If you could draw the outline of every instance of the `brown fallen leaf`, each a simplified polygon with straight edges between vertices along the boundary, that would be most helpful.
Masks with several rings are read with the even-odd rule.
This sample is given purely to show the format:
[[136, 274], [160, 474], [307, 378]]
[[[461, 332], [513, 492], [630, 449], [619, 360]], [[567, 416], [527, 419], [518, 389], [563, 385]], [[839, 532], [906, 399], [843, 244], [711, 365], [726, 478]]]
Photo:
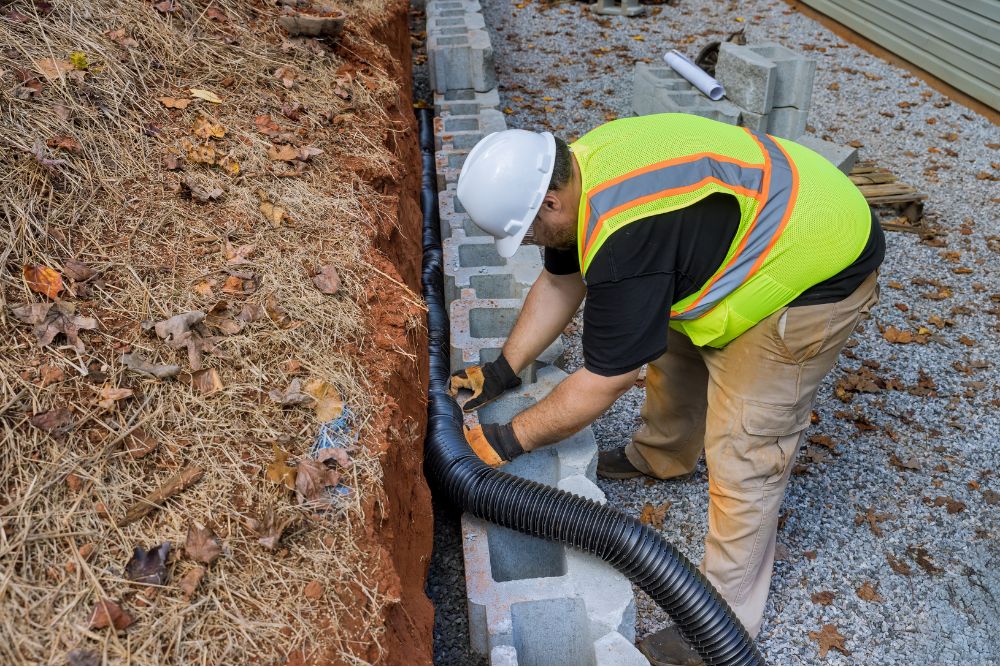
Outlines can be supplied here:
[[283, 207], [266, 200], [259, 204], [259, 209], [266, 219], [274, 225], [277, 226], [288, 219], [287, 210]]
[[276, 295], [270, 295], [266, 300], [264, 306], [268, 316], [280, 329], [291, 329], [300, 323], [291, 318], [281, 304], [280, 304]]
[[39, 367], [39, 386], [43, 388], [50, 385], [63, 381], [65, 378], [65, 373], [60, 367], [49, 364], [44, 364]]
[[117, 631], [123, 630], [130, 626], [134, 621], [117, 603], [105, 597], [96, 604], [88, 623], [90, 629], [97, 630], [112, 626]]
[[147, 551], [140, 546], [136, 546], [132, 556], [125, 566], [124, 574], [129, 580], [148, 585], [163, 585], [167, 579], [166, 559], [170, 549], [170, 543], [166, 542]]
[[273, 444], [273, 458], [272, 462], [268, 464], [265, 474], [266, 479], [277, 484], [282, 484], [290, 490], [295, 490], [297, 472], [296, 468], [287, 465], [287, 460], [290, 454]]
[[100, 391], [98, 405], [105, 410], [110, 410], [114, 408], [117, 401], [123, 400], [132, 396], [134, 392], [130, 389], [105, 386]]
[[671, 502], [664, 502], [654, 506], [652, 503], [646, 502], [643, 507], [640, 514], [639, 521], [656, 529], [661, 531], [668, 510], [672, 504]]
[[74, 259], [67, 259], [63, 264], [63, 272], [65, 276], [77, 282], [82, 282], [88, 280], [97, 274], [97, 272], [81, 261]]
[[61, 149], [74, 154], [80, 154], [84, 151], [81, 145], [75, 138], [61, 133], [50, 138], [46, 141], [46, 145], [50, 148], [57, 149]]
[[892, 465], [903, 471], [919, 471], [921, 468], [920, 464], [915, 457], [908, 457], [905, 461], [901, 459], [894, 453], [890, 455], [889, 462]]
[[276, 388], [269, 391], [268, 395], [270, 399], [284, 406], [310, 404], [314, 403], [316, 399], [312, 396], [302, 391], [301, 383], [301, 379], [295, 378], [290, 383], [288, 387], [283, 391]]
[[866, 509], [864, 514], [857, 514], [855, 518], [855, 525], [859, 526], [864, 523], [867, 523], [872, 533], [876, 536], [882, 536], [882, 531], [878, 524], [890, 518], [890, 514], [886, 513], [876, 513], [873, 507], [870, 506]]
[[937, 496], [934, 500], [932, 504], [935, 507], [945, 506], [948, 514], [955, 514], [964, 511], [966, 508], [966, 504], [949, 496]]
[[343, 411], [343, 401], [337, 388], [321, 379], [313, 379], [308, 382], [304, 388], [304, 392], [316, 399], [315, 410], [316, 417], [322, 422], [330, 421], [339, 417]]
[[129, 455], [134, 460], [141, 459], [156, 450], [158, 443], [156, 439], [150, 435], [142, 428], [138, 427], [125, 439], [125, 449]]
[[244, 305], [241, 311], [236, 317], [237, 320], [248, 323], [255, 322], [265, 319], [268, 315], [266, 309], [260, 304], [249, 303]]
[[73, 424], [72, 412], [68, 408], [62, 407], [58, 407], [45, 412], [39, 413], [31, 417], [30, 423], [34, 426], [50, 433], [56, 436], [65, 434], [72, 428]]
[[811, 599], [812, 603], [826, 606], [831, 604], [835, 598], [835, 593], [832, 591], [822, 591], [811, 594]]
[[213, 368], [209, 368], [196, 371], [191, 375], [191, 384], [194, 389], [205, 395], [210, 395], [222, 390], [224, 385], [217, 370]]
[[900, 330], [893, 326], [888, 326], [883, 333], [883, 337], [890, 343], [897, 344], [908, 344], [914, 342], [914, 336], [912, 332], [908, 330]]
[[862, 585], [856, 589], [856, 593], [859, 598], [867, 601], [879, 603], [884, 602], [884, 598], [880, 596], [871, 582], [865, 581]]
[[193, 101], [189, 98], [159, 97], [158, 100], [167, 108], [183, 110]]
[[296, 471], [295, 488], [300, 503], [319, 502], [328, 502], [328, 497], [325, 493], [326, 487], [334, 487], [339, 483], [340, 475], [337, 471], [311, 458], [305, 458], [299, 462]]
[[53, 300], [57, 299], [58, 295], [64, 288], [61, 275], [56, 271], [48, 267], [37, 265], [23, 265], [22, 270], [23, 276], [29, 288], [35, 292], [46, 296]]
[[215, 148], [209, 143], [195, 144], [185, 139], [182, 143], [182, 149], [184, 150], [186, 160], [192, 163], [196, 164], [215, 165], [217, 158]]
[[308, 599], [313, 600], [318, 600], [322, 598], [325, 592], [325, 588], [321, 581], [317, 579], [313, 579], [303, 588], [303, 596]]
[[907, 552], [913, 559], [927, 574], [934, 575], [940, 574], [945, 571], [933, 563], [930, 558], [930, 555], [925, 548], [921, 547], [909, 546]]
[[279, 66], [274, 72], [274, 77], [280, 80], [285, 88], [292, 88], [295, 84], [295, 80], [297, 73], [294, 67], [286, 66]]
[[146, 360], [137, 352], [123, 354], [120, 361], [129, 369], [161, 380], [175, 377], [181, 370], [179, 365], [164, 365], [154, 364]]
[[200, 566], [196, 566], [182, 577], [178, 582], [179, 587], [187, 598], [191, 598], [206, 573], [206, 568]]
[[203, 204], [217, 200], [223, 196], [224, 192], [221, 188], [200, 185], [194, 178], [189, 177], [182, 181], [182, 186], [186, 189], [192, 199]]
[[190, 329], [205, 319], [206, 313], [202, 311], [189, 311], [155, 323], [154, 330], [157, 336], [162, 339], [173, 349], [178, 349], [186, 345], [193, 333]]
[[73, 348], [82, 353], [86, 347], [78, 337], [80, 331], [98, 329], [97, 319], [75, 315], [75, 307], [72, 303], [59, 302], [54, 304], [48, 303], [33, 303], [13, 308], [12, 312], [22, 322], [35, 325], [34, 332], [38, 340], [39, 347], [43, 347], [52, 343], [56, 336], [62, 333]]
[[308, 161], [313, 157], [323, 154], [324, 150], [313, 147], [296, 147], [289, 144], [276, 144], [269, 147], [267, 154], [269, 159], [273, 161], [280, 161], [289, 162], [300, 161], [304, 162]]
[[191, 523], [188, 527], [184, 550], [186, 555], [199, 562], [206, 564], [211, 564], [221, 555], [223, 550], [221, 542], [218, 537], [212, 529], [199, 523]]
[[281, 132], [280, 126], [274, 121], [270, 115], [260, 115], [253, 120], [258, 132], [267, 136], [275, 136]]
[[336, 269], [333, 265], [328, 264], [323, 266], [317, 274], [312, 277], [313, 284], [324, 294], [334, 294], [338, 291], [340, 284], [339, 276]]
[[208, 117], [201, 115], [194, 122], [192, 126], [192, 133], [204, 139], [215, 138], [223, 138], [226, 133], [225, 127], [221, 124], [212, 122]]
[[230, 241], [226, 240], [223, 249], [223, 253], [228, 264], [234, 265], [243, 264], [249, 262], [248, 257], [254, 253], [256, 249], [256, 244], [246, 244], [238, 246], [234, 246]]
[[59, 79], [65, 74], [75, 69], [72, 63], [66, 60], [50, 58], [34, 61], [35, 69], [44, 77], [49, 80]]
[[824, 659], [830, 649], [835, 649], [848, 657], [852, 653], [844, 647], [844, 642], [846, 638], [839, 633], [835, 625], [831, 624], [824, 624], [819, 632], [811, 631], [808, 634], [809, 638], [815, 640], [819, 645], [819, 657]]
[[215, 104], [221, 104], [223, 100], [214, 93], [205, 89], [193, 88], [188, 91], [194, 97]]
[[279, 518], [273, 509], [269, 508], [262, 513], [257, 519], [251, 519], [249, 523], [250, 529], [256, 533], [258, 537], [258, 543], [269, 551], [273, 552], [277, 547], [284, 532], [293, 521], [293, 517], [283, 518]]
[[891, 569], [898, 574], [905, 576], [911, 576], [912, 572], [912, 568], [904, 562], [895, 558], [892, 554], [886, 554], [886, 557]]

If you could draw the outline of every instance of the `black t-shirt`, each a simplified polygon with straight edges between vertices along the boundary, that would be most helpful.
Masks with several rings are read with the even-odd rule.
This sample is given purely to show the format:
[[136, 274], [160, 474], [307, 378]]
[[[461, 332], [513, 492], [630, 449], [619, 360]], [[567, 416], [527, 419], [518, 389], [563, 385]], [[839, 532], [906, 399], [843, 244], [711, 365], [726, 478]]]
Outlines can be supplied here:
[[[586, 369], [599, 375], [612, 376], [629, 372], [659, 357], [666, 351], [670, 306], [695, 292], [713, 275], [724, 259], [738, 229], [740, 218], [739, 203], [729, 194], [715, 193], [688, 207], [636, 221], [611, 236], [593, 258], [587, 275], [587, 296], [584, 311], [583, 352]], [[872, 231], [867, 244], [855, 262], [836, 275], [806, 290], [789, 305], [796, 306], [836, 302], [850, 295], [880, 264], [884, 255], [884, 237], [873, 210]], [[576, 249], [562, 250], [545, 248], [545, 267], [551, 274], [564, 275], [580, 272]]]

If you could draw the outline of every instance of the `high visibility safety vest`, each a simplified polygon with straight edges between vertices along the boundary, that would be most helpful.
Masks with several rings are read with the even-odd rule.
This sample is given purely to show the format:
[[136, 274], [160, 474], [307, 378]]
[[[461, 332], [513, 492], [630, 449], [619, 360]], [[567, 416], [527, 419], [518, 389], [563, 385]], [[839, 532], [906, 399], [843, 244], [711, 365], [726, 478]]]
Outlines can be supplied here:
[[821, 155], [793, 142], [696, 116], [684, 114], [660, 114], [615, 120], [592, 130], [570, 146], [582, 173], [582, 194], [578, 220], [578, 252], [584, 280], [592, 260], [611, 235], [635, 221], [689, 206], [715, 192], [731, 193], [739, 202], [742, 219], [723, 263], [698, 291], [671, 306], [671, 326], [689, 336], [695, 345], [721, 347], [790, 302], [808, 288], [837, 274], [856, 260], [867, 243], [871, 228], [871, 212], [862, 194], [847, 177]]

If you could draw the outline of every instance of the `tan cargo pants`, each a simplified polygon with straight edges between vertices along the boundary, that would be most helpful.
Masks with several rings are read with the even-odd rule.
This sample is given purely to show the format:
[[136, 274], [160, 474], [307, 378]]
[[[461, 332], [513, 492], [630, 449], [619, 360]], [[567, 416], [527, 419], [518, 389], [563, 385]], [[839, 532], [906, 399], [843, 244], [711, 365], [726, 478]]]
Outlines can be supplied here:
[[835, 303], [781, 309], [721, 349], [695, 347], [684, 334], [670, 330], [667, 354], [649, 364], [646, 381], [646, 401], [641, 412], [645, 425], [636, 432], [625, 453], [633, 465], [648, 474], [665, 480], [692, 472], [704, 448], [709, 477], [708, 531], [701, 569], [728, 602], [753, 637], [759, 632], [773, 568], [777, 523], [784, 492], [821, 380], [832, 367], [860, 318], [878, 301], [876, 274], [871, 275], [851, 296]]

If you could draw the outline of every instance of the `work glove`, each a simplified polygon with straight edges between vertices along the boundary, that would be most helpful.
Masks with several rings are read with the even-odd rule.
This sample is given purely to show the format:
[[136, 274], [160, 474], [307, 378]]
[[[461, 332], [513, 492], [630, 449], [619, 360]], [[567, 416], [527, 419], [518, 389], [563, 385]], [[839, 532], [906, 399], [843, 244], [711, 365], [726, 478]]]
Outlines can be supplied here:
[[478, 409], [500, 397], [505, 391], [521, 386], [521, 380], [514, 372], [501, 352], [497, 360], [458, 371], [451, 376], [450, 392], [453, 397], [457, 395], [459, 389], [467, 389], [473, 392], [472, 397], [462, 405], [463, 411], [467, 413]]
[[467, 441], [475, 453], [483, 462], [492, 467], [496, 467], [510, 461], [525, 452], [514, 433], [511, 423], [506, 424], [485, 424], [471, 428], [466, 428], [465, 435]]

